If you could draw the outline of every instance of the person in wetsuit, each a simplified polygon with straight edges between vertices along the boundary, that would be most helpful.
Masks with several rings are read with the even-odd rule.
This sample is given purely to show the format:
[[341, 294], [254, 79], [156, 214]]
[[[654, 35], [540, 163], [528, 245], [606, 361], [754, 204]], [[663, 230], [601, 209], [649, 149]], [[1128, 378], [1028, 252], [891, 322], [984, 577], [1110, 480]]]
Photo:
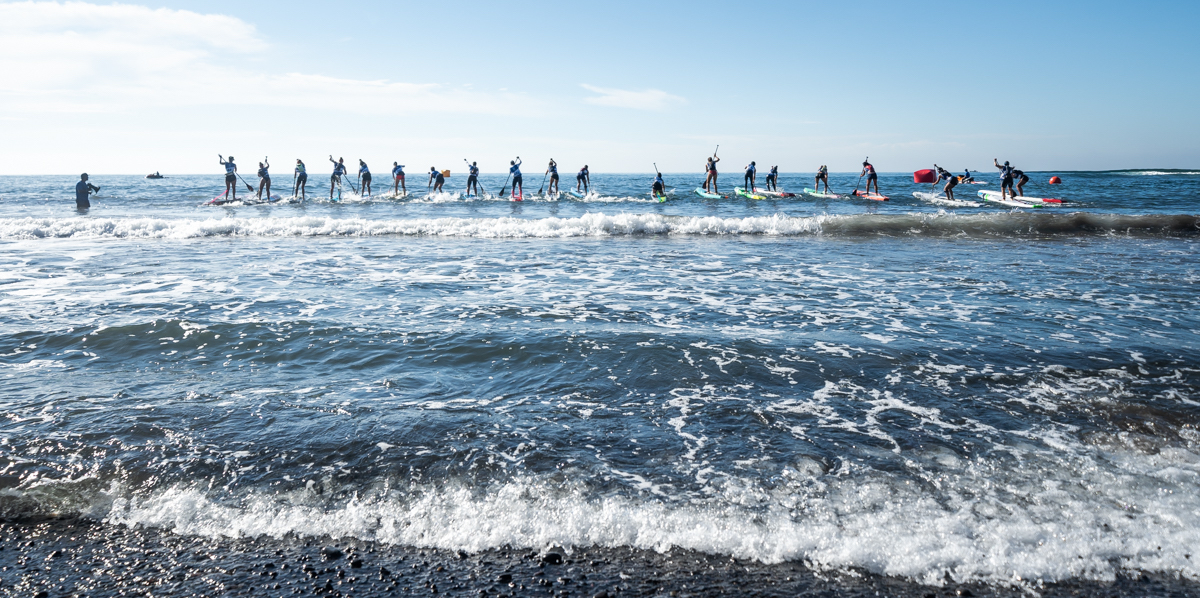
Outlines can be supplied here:
[[1016, 179], [1015, 188], [1019, 197], [1024, 197], [1023, 190], [1023, 186], [1031, 180], [1024, 172], [1018, 169], [1014, 169], [1013, 174]]
[[1003, 165], [999, 164], [997, 159], [994, 158], [994, 164], [1000, 171], [1002, 191], [1002, 199], [1006, 197], [1016, 197], [1013, 195], [1014, 169], [1007, 160]]
[[772, 166], [766, 178], [766, 182], [767, 190], [773, 191], [777, 191], [778, 166]]
[[756, 178], [756, 164], [753, 160], [750, 164], [745, 167], [744, 182], [744, 186], [747, 193], [754, 193], [754, 186]]
[[344, 158], [339, 158], [335, 162], [330, 154], [329, 161], [335, 165], [331, 176], [330, 199], [332, 200], [335, 186], [340, 189], [342, 175], [346, 174], [346, 168], [344, 165]]
[[476, 162], [472, 162], [469, 166], [469, 170], [466, 193], [471, 196], [473, 190], [476, 197], [480, 196], [478, 184], [478, 176], [480, 171]]
[[585, 165], [578, 173], [576, 178], [577, 180], [577, 191], [581, 192], [585, 194], [589, 192], [590, 184], [590, 173], [588, 165]]
[[824, 182], [825, 193], [829, 193], [828, 184], [828, 170], [826, 165], [821, 165], [819, 168], [815, 178], [814, 186], [813, 190], [819, 192], [821, 183]]
[[237, 181], [237, 168], [234, 159], [232, 155], [227, 161], [219, 154], [219, 163], [224, 166], [226, 171], [225, 177], [226, 191], [226, 195], [230, 196], [228, 201], [236, 201]]
[[[717, 182], [718, 174], [716, 164], [720, 159], [714, 153], [714, 156], [707, 159], [707, 162], [705, 166], [706, 178], [703, 187], [705, 191], [715, 194], [719, 193], [717, 186]], [[709, 192], [709, 185], [711, 182], [712, 188]]]
[[432, 193], [437, 193], [441, 192], [445, 181], [444, 175], [434, 167], [431, 167], [430, 172], [430, 179], [428, 186], [433, 184]]
[[89, 194], [93, 193], [99, 193], [100, 187], [88, 183], [89, 177], [87, 173], [82, 173], [79, 181], [76, 185], [76, 198], [77, 210], [86, 210], [90, 208]]
[[877, 173], [873, 165], [869, 163], [869, 159], [863, 162], [863, 169], [859, 176], [867, 175], [867, 186], [864, 194], [869, 196], [872, 182], [874, 182], [875, 190], [876, 195], [881, 195], [878, 185], [878, 178]]
[[307, 173], [305, 165], [301, 159], [297, 159], [294, 171], [294, 178], [293, 197], [297, 196], [298, 192], [302, 197], [306, 198]]
[[656, 173], [656, 177], [653, 182], [652, 187], [652, 197], [659, 198], [665, 196], [665, 183], [661, 173]]
[[269, 172], [269, 158], [265, 157], [264, 162], [260, 162], [257, 172], [260, 182], [259, 188], [257, 194], [257, 199], [261, 201], [265, 189], [268, 202], [270, 199], [270, 190], [271, 182]]
[[559, 175], [556, 162], [552, 159], [551, 159], [548, 166], [547, 172], [550, 176], [550, 182], [548, 192], [551, 194], [559, 192]]
[[407, 194], [405, 183], [405, 174], [403, 170], [404, 165], [399, 165], [395, 160], [392, 171], [392, 175], [394, 180], [394, 186], [393, 193], [398, 195], [400, 190], [403, 189], [403, 194]]
[[366, 163], [361, 159], [359, 160], [360, 166], [358, 174], [360, 182], [360, 189], [363, 196], [367, 196], [371, 195], [371, 186], [372, 176]]
[[948, 171], [935, 164], [934, 164], [938, 177], [931, 188], [931, 192], [939, 181], [945, 180], [947, 182], [943, 189], [948, 200], [955, 200], [953, 190], [959, 183], [959, 179]]
[[523, 186], [522, 175], [520, 171], [520, 166], [522, 162], [519, 157], [514, 161], [510, 161], [510, 174], [512, 178], [512, 197], [523, 197]]

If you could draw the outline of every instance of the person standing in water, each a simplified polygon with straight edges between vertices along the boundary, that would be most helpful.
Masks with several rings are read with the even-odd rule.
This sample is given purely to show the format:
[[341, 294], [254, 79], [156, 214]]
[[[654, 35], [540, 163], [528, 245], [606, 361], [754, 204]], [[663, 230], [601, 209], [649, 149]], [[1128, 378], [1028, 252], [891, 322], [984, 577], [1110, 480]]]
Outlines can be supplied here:
[[1031, 179], [1022, 171], [1014, 168], [1013, 174], [1016, 179], [1015, 186], [1018, 196], [1024, 197], [1023, 190], [1023, 186]]
[[473, 194], [478, 198], [480, 195], [478, 184], [478, 178], [480, 171], [475, 161], [469, 164], [468, 171], [469, 169], [466, 192], [468, 196]]
[[523, 186], [522, 175], [520, 171], [521, 160], [518, 156], [515, 161], [510, 161], [510, 174], [512, 178], [512, 197], [523, 197]]
[[335, 162], [330, 154], [329, 161], [334, 164], [334, 169], [331, 177], [330, 198], [332, 201], [335, 185], [340, 191], [341, 183], [341, 178], [346, 172], [346, 168], [344, 165], [344, 158], [339, 158]]
[[293, 197], [295, 197], [299, 194], [306, 199], [306, 192], [307, 178], [306, 167], [301, 159], [297, 159], [294, 171], [294, 178]]
[[[714, 156], [707, 159], [707, 162], [705, 167], [706, 177], [703, 188], [707, 192], [715, 194], [719, 193], [717, 186], [717, 182], [718, 174], [716, 164], [720, 159], [714, 153]], [[709, 186], [710, 182], [712, 187], [710, 192], [709, 190]]]
[[744, 182], [744, 187], [747, 193], [753, 193], [756, 177], [756, 164], [753, 160], [745, 167]]
[[88, 182], [90, 176], [86, 173], [82, 173], [79, 181], [76, 185], [76, 198], [77, 210], [86, 210], [90, 208], [89, 194], [94, 193], [99, 193], [100, 187], [93, 185]]
[[772, 166], [766, 178], [766, 182], [767, 190], [772, 191], [777, 191], [778, 166]]
[[257, 199], [261, 201], [264, 190], [265, 189], [268, 202], [270, 199], [270, 190], [271, 182], [269, 172], [269, 158], [265, 157], [264, 162], [260, 162], [257, 172], [260, 182], [257, 194]]
[[430, 172], [430, 180], [428, 185], [427, 183], [427, 188], [433, 184], [432, 193], [437, 193], [441, 192], [445, 181], [444, 175], [434, 167], [431, 167]]
[[863, 162], [863, 169], [860, 174], [860, 178], [866, 174], [867, 180], [867, 186], [863, 195], [869, 195], [872, 183], [874, 181], [875, 193], [877, 195], [881, 195], [878, 185], [878, 177], [874, 166], [869, 163], [869, 158]]
[[234, 157], [232, 156], [227, 160], [219, 155], [220, 164], [224, 166], [226, 171], [225, 178], [226, 190], [225, 194], [231, 197], [228, 201], [236, 201], [237, 181], [237, 168], [234, 162]]
[[363, 196], [371, 196], [371, 186], [372, 176], [366, 163], [361, 159], [359, 160], [360, 166], [358, 174], [360, 183], [360, 189]]
[[656, 173], [656, 177], [653, 182], [652, 187], [652, 197], [657, 198], [665, 197], [665, 182], [661, 173]]
[[403, 170], [404, 165], [400, 165], [394, 161], [392, 172], [394, 182], [393, 195], [399, 195], [400, 189], [403, 188], [403, 194], [407, 194], [405, 183], [405, 174]]
[[590, 186], [590, 174], [588, 165], [585, 165], [578, 173], [576, 178], [577, 180], [577, 191], [586, 194], [589, 192]]
[[547, 172], [550, 176], [550, 184], [547, 192], [551, 194], [559, 192], [558, 184], [559, 182], [559, 175], [556, 162], [552, 159], [551, 159], [548, 166]]
[[828, 170], [826, 165], [821, 165], [816, 174], [813, 191], [820, 191], [820, 186], [823, 181], [824, 184], [825, 193], [829, 194], [828, 183]]
[[935, 164], [934, 165], [938, 174], [938, 178], [931, 187], [931, 192], [938, 182], [945, 180], [944, 192], [948, 200], [955, 200], [953, 189], [959, 184], [959, 179], [948, 171]]
[[1003, 165], [998, 164], [998, 159], [994, 158], [994, 166], [998, 168], [1000, 172], [1002, 191], [1002, 200], [1006, 197], [1016, 197], [1013, 194], [1013, 185], [1014, 169], [1007, 160]]

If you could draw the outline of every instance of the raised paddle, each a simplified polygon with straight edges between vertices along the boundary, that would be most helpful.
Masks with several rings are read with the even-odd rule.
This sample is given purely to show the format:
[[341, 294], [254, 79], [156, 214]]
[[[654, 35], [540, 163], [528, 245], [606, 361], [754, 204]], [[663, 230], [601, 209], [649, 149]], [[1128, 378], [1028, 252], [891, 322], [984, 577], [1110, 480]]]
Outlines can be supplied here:
[[[478, 176], [476, 179], [476, 185], [479, 191], [480, 197], [486, 194], [485, 189], [480, 185], [478, 181]], [[468, 170], [468, 174], [470, 171], [471, 166], [470, 162], [466, 159], [463, 160], [467, 164]], [[469, 194], [469, 185], [467, 190]], [[469, 180], [469, 173], [468, 178]]]

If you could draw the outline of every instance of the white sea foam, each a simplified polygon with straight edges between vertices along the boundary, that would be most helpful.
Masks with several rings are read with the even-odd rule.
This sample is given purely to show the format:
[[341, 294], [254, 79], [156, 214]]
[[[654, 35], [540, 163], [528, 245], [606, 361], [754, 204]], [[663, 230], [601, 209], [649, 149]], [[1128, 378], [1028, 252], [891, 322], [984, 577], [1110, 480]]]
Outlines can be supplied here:
[[[676, 547], [773, 563], [798, 559], [828, 570], [855, 567], [939, 586], [947, 581], [1020, 584], [1076, 578], [1110, 580], [1121, 570], [1161, 571], [1200, 580], [1200, 566], [1193, 553], [1200, 544], [1200, 515], [1194, 494], [1162, 492], [1155, 485], [1194, 485], [1198, 468], [1196, 455], [1179, 449], [1158, 455], [1154, 483], [1130, 483], [1137, 474], [1127, 472], [1051, 474], [1005, 485], [987, 481], [992, 468], [957, 459], [953, 473], [943, 467], [937, 483], [949, 491], [940, 498], [876, 472], [857, 470], [831, 479], [812, 466], [786, 470], [793, 485], [769, 490], [743, 483], [731, 484], [711, 501], [670, 501], [649, 490], [637, 497], [615, 496], [589, 499], [583, 491], [562, 490], [527, 480], [515, 480], [486, 489], [444, 488], [355, 500], [331, 507], [305, 489], [288, 496], [252, 494], [231, 504], [215, 501], [199, 490], [173, 488], [141, 500], [116, 500], [107, 518], [110, 523], [147, 526], [207, 537], [302, 536], [350, 537], [408, 546], [479, 551], [507, 545], [538, 549], [553, 545], [627, 547], [664, 551]], [[934, 449], [927, 457], [945, 465], [948, 456]], [[1117, 456], [1119, 463], [1143, 461], [1145, 456]]]
[[644, 235], [747, 235], [787, 236], [820, 234], [961, 236], [965, 235], [1094, 234], [1102, 231], [1121, 235], [1133, 230], [1154, 234], [1193, 233], [1200, 231], [1200, 219], [1193, 216], [1137, 216], [1089, 214], [1035, 214], [1005, 213], [959, 215], [944, 212], [936, 214], [852, 215], [820, 215], [800, 217], [778, 214], [756, 217], [730, 218], [621, 213], [617, 214], [591, 213], [572, 218], [437, 218], [379, 219], [320, 217], [207, 218], [199, 219], [53, 217], [0, 218], [0, 240], [61, 239], [182, 239], [211, 237], [382, 236], [443, 236], [493, 238], [553, 238]]

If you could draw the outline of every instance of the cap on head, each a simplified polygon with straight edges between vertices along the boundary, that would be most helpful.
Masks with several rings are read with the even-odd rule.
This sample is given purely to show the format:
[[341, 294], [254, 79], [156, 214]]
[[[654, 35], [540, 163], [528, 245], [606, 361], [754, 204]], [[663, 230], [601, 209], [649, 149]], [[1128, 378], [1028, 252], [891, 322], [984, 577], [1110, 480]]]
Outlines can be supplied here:
[[82, 173], [81, 175], [81, 179], [86, 179], [88, 178], [88, 174], [86, 173]]
[[1010, 165], [1009, 161], [1005, 161], [1004, 165], [1006, 166]]

